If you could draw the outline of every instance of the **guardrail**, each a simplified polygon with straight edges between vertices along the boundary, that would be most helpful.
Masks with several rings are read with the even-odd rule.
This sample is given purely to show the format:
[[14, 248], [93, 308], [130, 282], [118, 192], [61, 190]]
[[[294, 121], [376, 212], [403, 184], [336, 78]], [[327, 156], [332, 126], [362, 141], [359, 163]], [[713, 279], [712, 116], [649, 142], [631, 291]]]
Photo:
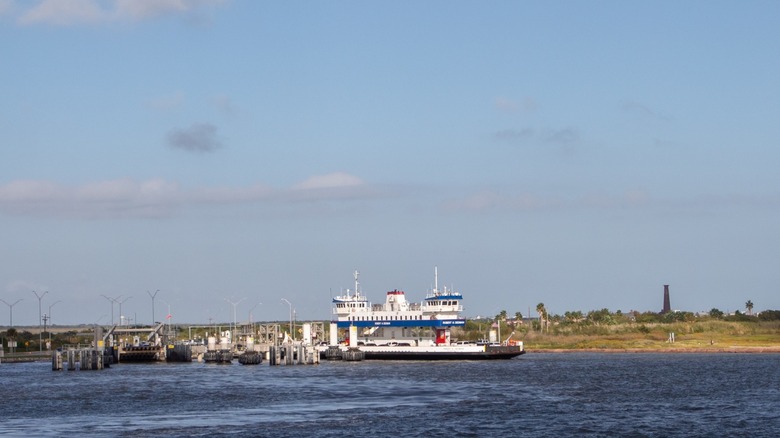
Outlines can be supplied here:
[[43, 350], [45, 351], [25, 352], [16, 352], [12, 353], [4, 352], [0, 352], [0, 363], [16, 363], [27, 362], [48, 361], [51, 357], [51, 350]]

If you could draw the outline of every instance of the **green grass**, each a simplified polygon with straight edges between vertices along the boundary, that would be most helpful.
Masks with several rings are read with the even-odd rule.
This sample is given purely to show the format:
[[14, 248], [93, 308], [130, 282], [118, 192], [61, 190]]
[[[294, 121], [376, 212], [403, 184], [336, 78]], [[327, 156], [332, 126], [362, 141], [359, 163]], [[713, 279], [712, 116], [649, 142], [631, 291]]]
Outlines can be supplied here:
[[[549, 332], [542, 333], [529, 331], [516, 337], [523, 340], [527, 350], [542, 349], [555, 349], [572, 350], [583, 349], [646, 350], [704, 350], [738, 348], [780, 348], [780, 322], [732, 322], [713, 320], [697, 321], [665, 324], [659, 323], [637, 324], [621, 324], [605, 326], [565, 327], [551, 327]], [[675, 333], [675, 343], [668, 343], [669, 332]]]

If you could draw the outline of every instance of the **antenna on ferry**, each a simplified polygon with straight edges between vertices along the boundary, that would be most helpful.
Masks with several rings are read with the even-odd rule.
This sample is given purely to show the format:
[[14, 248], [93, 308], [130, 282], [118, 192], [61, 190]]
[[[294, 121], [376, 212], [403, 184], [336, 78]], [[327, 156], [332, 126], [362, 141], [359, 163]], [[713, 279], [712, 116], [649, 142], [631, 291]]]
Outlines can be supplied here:
[[438, 269], [436, 265], [435, 268], [435, 279], [434, 292], [437, 293], [438, 293]]
[[359, 273], [356, 269], [354, 272], [355, 284], [355, 292], [356, 296], [359, 296], [359, 283], [358, 281]]

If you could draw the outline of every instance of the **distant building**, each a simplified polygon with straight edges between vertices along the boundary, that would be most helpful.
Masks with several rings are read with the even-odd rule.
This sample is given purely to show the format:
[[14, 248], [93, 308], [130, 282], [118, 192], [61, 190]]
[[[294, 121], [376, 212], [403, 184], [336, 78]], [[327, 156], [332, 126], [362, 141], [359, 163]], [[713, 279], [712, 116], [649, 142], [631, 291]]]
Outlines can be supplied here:
[[671, 310], [670, 302], [669, 285], [664, 285], [664, 291], [663, 308], [661, 312], [661, 314], [665, 314], [670, 312]]

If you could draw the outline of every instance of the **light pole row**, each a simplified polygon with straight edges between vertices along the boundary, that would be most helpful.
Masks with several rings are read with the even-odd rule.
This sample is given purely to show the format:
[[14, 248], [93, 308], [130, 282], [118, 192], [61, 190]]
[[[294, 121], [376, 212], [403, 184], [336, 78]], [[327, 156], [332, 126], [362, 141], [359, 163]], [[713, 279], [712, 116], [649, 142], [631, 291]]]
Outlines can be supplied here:
[[4, 300], [0, 299], [0, 301], [7, 305], [9, 308], [10, 313], [9, 318], [10, 320], [9, 327], [13, 327], [13, 307], [21, 301], [24, 300], [20, 298], [12, 304], [10, 304]]
[[47, 294], [48, 294], [48, 291], [43, 292], [40, 296], [36, 291], [31, 291], [34, 293], [38, 300], [39, 304], [39, 351], [42, 351], [42, 335], [41, 324], [42, 320], [41, 307], [41, 301], [43, 297]]

